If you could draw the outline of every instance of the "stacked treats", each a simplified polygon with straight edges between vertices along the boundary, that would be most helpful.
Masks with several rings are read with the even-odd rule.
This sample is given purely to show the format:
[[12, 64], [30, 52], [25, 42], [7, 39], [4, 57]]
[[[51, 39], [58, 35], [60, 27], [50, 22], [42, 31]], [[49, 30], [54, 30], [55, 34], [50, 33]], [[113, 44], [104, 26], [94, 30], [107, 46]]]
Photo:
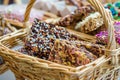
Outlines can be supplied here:
[[47, 60], [62, 64], [72, 66], [78, 66], [86, 64], [92, 61], [93, 61], [105, 53], [104, 52], [102, 49], [102, 48], [105, 48], [99, 45], [93, 43], [81, 41], [79, 38], [74, 35], [70, 33], [64, 28], [60, 27], [50, 24], [48, 24], [44, 22], [40, 22], [37, 18], [32, 26], [30, 33], [26, 39], [24, 48], [21, 49], [21, 53], [22, 52], [26, 54]]
[[95, 12], [94, 8], [89, 5], [86, 6], [80, 7], [78, 7], [80, 8], [76, 10], [71, 14], [67, 15], [59, 19], [53, 20], [49, 21], [51, 20], [47, 20], [46, 22], [53, 23], [54, 24], [58, 24], [56, 25], [67, 27], [81, 32], [88, 33], [89, 33], [96, 30], [100, 27], [103, 26], [103, 19], [100, 14], [101, 13]]

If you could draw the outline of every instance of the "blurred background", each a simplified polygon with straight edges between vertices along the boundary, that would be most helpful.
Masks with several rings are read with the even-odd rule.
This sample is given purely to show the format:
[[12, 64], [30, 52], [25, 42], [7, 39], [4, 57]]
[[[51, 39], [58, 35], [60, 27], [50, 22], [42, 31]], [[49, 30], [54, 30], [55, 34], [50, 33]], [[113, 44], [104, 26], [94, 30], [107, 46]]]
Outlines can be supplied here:
[[15, 3], [19, 4], [24, 3], [26, 3], [30, 0], [0, 0], [0, 4], [4, 4], [5, 5]]

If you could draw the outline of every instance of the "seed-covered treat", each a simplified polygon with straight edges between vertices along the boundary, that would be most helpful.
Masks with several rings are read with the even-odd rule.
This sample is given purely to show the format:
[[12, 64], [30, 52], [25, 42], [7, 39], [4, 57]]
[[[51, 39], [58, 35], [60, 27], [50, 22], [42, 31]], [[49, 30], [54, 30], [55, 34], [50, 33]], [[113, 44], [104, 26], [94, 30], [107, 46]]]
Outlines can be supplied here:
[[70, 43], [78, 48], [83, 47], [84, 47], [93, 54], [97, 56], [97, 57], [101, 57], [99, 56], [104, 55], [104, 50], [101, 50], [105, 48], [105, 47], [97, 44], [84, 41], [70, 41]]
[[46, 58], [44, 57], [49, 56], [50, 50], [51, 52], [51, 47], [53, 46], [55, 38], [56, 39], [58, 39], [63, 40], [61, 39], [70, 40], [77, 40], [77, 37], [69, 33], [65, 28], [56, 26], [51, 24], [48, 24], [44, 22], [39, 22], [39, 21], [37, 18], [34, 23], [34, 24], [31, 29], [30, 34], [27, 38], [25, 42], [25, 50], [26, 48], [29, 52], [27, 53], [31, 55], [36, 55], [40, 57], [41, 58]]
[[55, 40], [54, 46], [53, 46], [48, 60], [62, 64], [72, 66], [78, 66], [82, 65], [87, 64], [93, 61], [99, 57], [104, 54], [104, 51], [99, 49], [103, 48], [102, 46], [98, 45], [95, 44], [95, 45], [91, 43], [87, 42], [80, 41], [76, 41], [60, 40]]
[[[96, 33], [97, 43], [103, 44], [107, 44], [108, 43], [108, 39], [107, 36], [108, 38], [108, 33], [106, 30], [102, 31], [97, 34]], [[120, 22], [116, 22], [114, 23], [115, 33], [116, 40], [120, 46]]]
[[[100, 50], [100, 48], [104, 48], [94, 44], [88, 42], [84, 42], [81, 40], [76, 36], [70, 33], [63, 27], [59, 27], [52, 24], [47, 24], [49, 23], [42, 22], [37, 19], [34, 22], [34, 24], [32, 26], [29, 34], [25, 40], [25, 45], [20, 51], [26, 54], [37, 57], [43, 59], [51, 61], [62, 64], [72, 66], [76, 66], [83, 65], [95, 60], [95, 59], [101, 55], [103, 51]], [[93, 49], [90, 48], [94, 47], [93, 48]]]

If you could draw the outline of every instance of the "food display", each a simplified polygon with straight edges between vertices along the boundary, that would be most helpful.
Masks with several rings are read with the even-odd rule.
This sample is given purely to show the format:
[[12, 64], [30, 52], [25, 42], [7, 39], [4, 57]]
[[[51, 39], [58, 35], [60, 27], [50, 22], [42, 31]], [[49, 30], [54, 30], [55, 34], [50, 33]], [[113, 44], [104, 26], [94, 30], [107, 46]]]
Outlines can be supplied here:
[[[16, 4], [1, 6], [0, 14], [0, 71], [3, 70], [7, 67], [14, 73], [17, 80], [75, 80], [109, 80], [118, 78], [119, 69], [120, 57], [119, 49], [120, 41], [120, 22], [118, 21], [120, 17], [119, 11], [120, 5], [120, 1], [113, 2], [105, 4], [111, 0], [30, 0], [29, 5], [23, 4]], [[1, 66], [2, 64], [4, 69]], [[5, 65], [6, 67], [4, 67], [4, 63]]]
[[34, 23], [31, 28], [30, 33], [26, 39], [25, 42], [25, 46], [20, 51], [26, 54], [40, 58], [47, 60], [49, 60], [58, 63], [71, 66], [78, 66], [86, 64], [91, 62], [92, 61], [93, 61], [99, 57], [104, 54], [104, 51], [100, 50], [105, 47], [98, 45], [94, 43], [87, 42], [80, 40], [77, 36], [70, 33], [65, 28], [56, 26], [52, 24], [47, 24], [49, 23], [42, 22], [37, 19], [34, 22]]
[[50, 19], [46, 20], [46, 22], [55, 24], [61, 26], [69, 28], [80, 32], [86, 33], [90, 33], [98, 29], [102, 26], [104, 25], [103, 20], [103, 19], [100, 14], [101, 13], [95, 12], [95, 9], [89, 5], [82, 7], [78, 7], [80, 8], [76, 10], [71, 14], [70, 14], [58, 19]]

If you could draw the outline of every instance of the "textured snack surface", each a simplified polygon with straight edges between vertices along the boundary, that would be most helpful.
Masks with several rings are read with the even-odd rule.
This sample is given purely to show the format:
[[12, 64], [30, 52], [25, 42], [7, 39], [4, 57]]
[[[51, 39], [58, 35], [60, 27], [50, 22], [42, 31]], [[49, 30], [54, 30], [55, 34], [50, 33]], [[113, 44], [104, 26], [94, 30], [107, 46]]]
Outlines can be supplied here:
[[30, 34], [27, 38], [25, 43], [25, 47], [29, 52], [30, 55], [36, 55], [40, 57], [40, 58], [44, 58], [44, 56], [46, 57], [47, 55], [48, 57], [51, 50], [52, 45], [53, 46], [55, 38], [56, 39], [64, 40], [62, 39], [69, 40], [76, 40], [77, 38], [77, 37], [72, 35], [64, 28], [55, 26], [55, 25], [44, 23], [46, 22], [39, 22], [36, 18], [36, 22], [35, 20], [34, 24], [31, 29]]
[[[34, 24], [32, 25], [30, 33], [27, 37], [25, 41], [25, 45], [24, 48], [21, 49], [21, 53], [22, 52], [26, 54], [40, 58], [51, 61], [61, 64], [71, 66], [77, 66], [84, 65], [93, 61], [102, 55], [102, 53], [105, 53], [100, 49], [105, 48], [93, 43], [82, 41], [77, 37], [69, 32], [63, 27], [59, 27], [54, 25], [39, 21], [37, 18], [34, 22]], [[93, 48], [95, 49], [92, 49]]]

